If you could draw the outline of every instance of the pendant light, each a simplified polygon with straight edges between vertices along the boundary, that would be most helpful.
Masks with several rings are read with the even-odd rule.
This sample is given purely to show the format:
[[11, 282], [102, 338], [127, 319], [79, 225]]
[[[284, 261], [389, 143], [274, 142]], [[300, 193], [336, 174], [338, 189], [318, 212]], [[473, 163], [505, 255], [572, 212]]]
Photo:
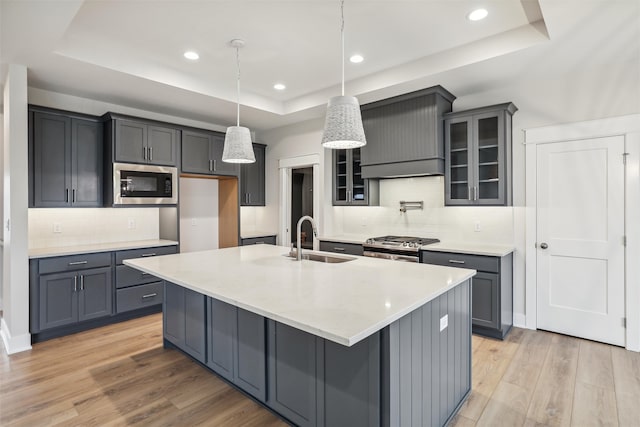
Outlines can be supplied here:
[[239, 100], [240, 94], [240, 72], [239, 49], [245, 46], [244, 40], [239, 39], [230, 40], [230, 46], [236, 49], [237, 77], [237, 122], [236, 126], [231, 126], [227, 128], [225, 137], [222, 161], [229, 163], [255, 163], [255, 158], [249, 128], [240, 126], [240, 104]]
[[331, 98], [328, 103], [324, 130], [322, 140], [322, 144], [325, 148], [338, 149], [348, 149], [361, 147], [366, 145], [366, 140], [363, 127], [360, 107], [357, 98], [344, 95], [344, 86], [345, 82], [344, 73], [344, 0], [341, 0], [341, 36], [342, 58], [342, 95]]

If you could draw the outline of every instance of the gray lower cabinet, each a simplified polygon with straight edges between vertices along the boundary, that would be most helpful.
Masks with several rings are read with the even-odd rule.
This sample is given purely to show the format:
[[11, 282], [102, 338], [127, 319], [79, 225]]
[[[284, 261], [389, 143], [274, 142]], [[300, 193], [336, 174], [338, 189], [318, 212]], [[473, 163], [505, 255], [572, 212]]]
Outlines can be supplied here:
[[112, 290], [111, 271], [110, 267], [99, 268], [59, 273], [41, 275], [39, 279], [39, 325], [40, 331], [112, 315]]
[[163, 314], [164, 339], [202, 363], [206, 362], [206, 304], [205, 296], [165, 280]]
[[253, 143], [253, 149], [256, 161], [254, 163], [240, 164], [240, 202], [241, 206], [265, 206], [265, 154], [266, 146], [262, 144]]
[[276, 235], [268, 235], [264, 236], [247, 238], [242, 238], [241, 241], [241, 245], [244, 246], [259, 244], [265, 244], [276, 245]]
[[240, 168], [238, 164], [226, 163], [222, 161], [222, 157], [224, 145], [224, 134], [216, 132], [212, 132], [189, 130], [182, 130], [181, 171], [187, 173], [211, 175], [222, 175], [239, 176], [240, 172]]
[[208, 322], [207, 366], [223, 377], [262, 402], [266, 401], [266, 323], [263, 317], [212, 298], [207, 298]]
[[362, 256], [364, 251], [363, 250], [363, 245], [359, 244], [347, 243], [321, 240], [319, 247], [321, 251], [341, 253], [352, 255]]
[[513, 253], [502, 256], [491, 256], [429, 251], [421, 251], [421, 262], [432, 264], [474, 269], [478, 272], [472, 279], [472, 311], [473, 333], [496, 338], [503, 339], [512, 327], [513, 321], [512, 281], [513, 271]]

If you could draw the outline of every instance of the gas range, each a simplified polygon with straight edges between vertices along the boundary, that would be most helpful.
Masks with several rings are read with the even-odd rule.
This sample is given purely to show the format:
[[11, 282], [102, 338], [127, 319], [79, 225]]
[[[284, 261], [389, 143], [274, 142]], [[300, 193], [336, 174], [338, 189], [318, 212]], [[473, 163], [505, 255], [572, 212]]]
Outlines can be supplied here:
[[405, 236], [380, 236], [382, 237], [368, 238], [363, 246], [365, 256], [414, 262], [418, 262], [419, 250], [421, 246], [440, 242], [437, 238], [425, 238]]

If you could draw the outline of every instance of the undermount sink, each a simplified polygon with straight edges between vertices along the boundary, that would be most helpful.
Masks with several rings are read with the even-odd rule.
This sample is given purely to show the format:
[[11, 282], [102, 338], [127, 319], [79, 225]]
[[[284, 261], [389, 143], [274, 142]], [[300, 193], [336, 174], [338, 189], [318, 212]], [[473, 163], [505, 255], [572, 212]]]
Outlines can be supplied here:
[[[339, 256], [334, 256], [323, 254], [303, 252], [301, 256], [302, 260], [306, 260], [327, 263], [343, 263], [357, 259], [355, 257]], [[296, 252], [292, 252], [286, 255], [296, 261]]]

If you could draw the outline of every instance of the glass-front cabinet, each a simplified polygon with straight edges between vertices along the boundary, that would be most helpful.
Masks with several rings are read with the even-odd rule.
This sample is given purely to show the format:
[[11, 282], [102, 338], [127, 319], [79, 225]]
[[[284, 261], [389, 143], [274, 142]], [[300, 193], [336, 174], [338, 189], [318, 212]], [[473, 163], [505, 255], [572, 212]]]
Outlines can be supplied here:
[[372, 201], [370, 194], [370, 180], [362, 178], [361, 165], [361, 152], [359, 148], [353, 149], [343, 149], [333, 150], [333, 205], [370, 205]]
[[445, 179], [446, 183], [445, 198], [445, 205], [511, 205], [511, 151], [512, 133], [511, 118], [517, 109], [512, 102], [498, 105], [461, 112], [445, 114]]

